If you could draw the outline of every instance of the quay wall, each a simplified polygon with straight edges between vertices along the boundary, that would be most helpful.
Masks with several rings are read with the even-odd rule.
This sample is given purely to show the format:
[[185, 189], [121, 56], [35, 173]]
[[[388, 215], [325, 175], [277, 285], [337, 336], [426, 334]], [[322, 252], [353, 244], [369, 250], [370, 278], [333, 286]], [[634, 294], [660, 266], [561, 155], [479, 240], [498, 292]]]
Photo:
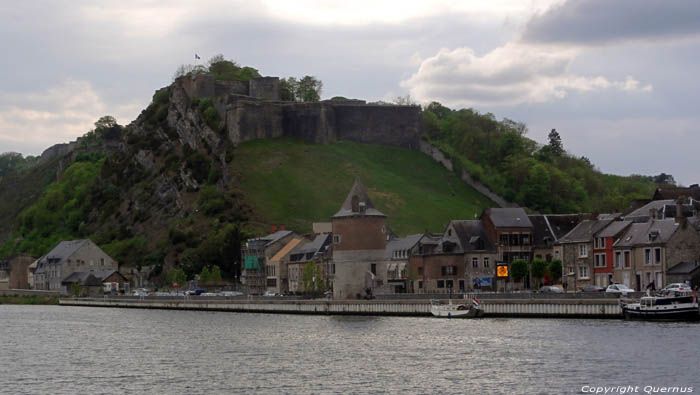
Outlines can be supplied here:
[[[276, 300], [267, 301], [261, 300], [253, 300], [191, 297], [187, 298], [149, 298], [140, 299], [130, 298], [99, 298], [61, 299], [59, 305], [71, 306], [129, 308], [189, 310], [290, 314], [353, 315], [403, 316], [430, 316], [430, 303], [425, 300], [378, 301], [344, 300], [340, 301], [324, 300], [296, 300], [292, 301]], [[531, 300], [493, 299], [481, 301], [481, 305], [486, 317], [527, 317], [538, 318], [542, 317], [561, 318], [621, 318], [621, 311], [617, 300], [604, 299], [598, 300], [557, 300], [549, 299]]]

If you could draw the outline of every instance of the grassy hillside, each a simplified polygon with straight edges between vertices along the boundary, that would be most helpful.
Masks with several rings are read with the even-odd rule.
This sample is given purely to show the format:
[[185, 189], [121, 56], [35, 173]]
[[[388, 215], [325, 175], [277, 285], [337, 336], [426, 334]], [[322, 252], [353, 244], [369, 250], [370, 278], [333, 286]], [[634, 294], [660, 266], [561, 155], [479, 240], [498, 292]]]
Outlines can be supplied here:
[[339, 209], [354, 181], [358, 175], [377, 208], [388, 216], [389, 227], [400, 235], [428, 231], [440, 232], [450, 219], [469, 219], [494, 203], [465, 184], [426, 155], [416, 151], [401, 148], [354, 143], [345, 141], [326, 145], [317, 145], [293, 139], [253, 140], [237, 147], [231, 167], [240, 174], [240, 188], [255, 214], [251, 216], [250, 232], [266, 233], [271, 225], [285, 225], [288, 229], [309, 232], [313, 221], [327, 221]]

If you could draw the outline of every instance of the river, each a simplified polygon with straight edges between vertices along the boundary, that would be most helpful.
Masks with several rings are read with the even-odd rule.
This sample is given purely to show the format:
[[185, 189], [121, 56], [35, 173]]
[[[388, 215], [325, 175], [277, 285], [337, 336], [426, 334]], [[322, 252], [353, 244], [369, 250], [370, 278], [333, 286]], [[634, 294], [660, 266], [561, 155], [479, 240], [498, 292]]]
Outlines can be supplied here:
[[632, 322], [617, 320], [529, 319], [492, 318], [476, 320], [454, 320], [408, 317], [318, 316], [95, 308], [84, 307], [0, 305], [0, 393], [25, 394], [128, 393], [132, 394], [331, 393], [444, 393], [467, 394], [494, 393], [587, 393], [591, 386], [638, 386], [637, 394], [666, 387], [691, 388], [700, 393], [700, 324]]

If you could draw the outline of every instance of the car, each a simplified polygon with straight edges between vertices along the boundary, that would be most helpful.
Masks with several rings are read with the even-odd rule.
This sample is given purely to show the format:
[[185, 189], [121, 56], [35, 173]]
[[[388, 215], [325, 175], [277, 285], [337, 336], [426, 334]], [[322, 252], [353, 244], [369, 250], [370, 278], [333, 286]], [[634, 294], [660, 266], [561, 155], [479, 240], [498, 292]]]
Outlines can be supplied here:
[[245, 295], [241, 292], [235, 291], [224, 291], [220, 293], [220, 296], [229, 297], [241, 296]]
[[691, 287], [686, 284], [682, 283], [670, 283], [672, 284], [668, 284], [665, 288], [662, 289], [665, 291], [691, 291]]
[[556, 286], [542, 286], [539, 290], [540, 293], [561, 293], [563, 292], [562, 289]]
[[266, 291], [268, 292], [265, 292], [263, 296], [268, 297], [272, 297], [277, 296], [277, 294], [271, 291]]
[[606, 290], [602, 287], [601, 287], [593, 285], [588, 285], [579, 291], [579, 292], [586, 293], [598, 293], [603, 292]]
[[204, 297], [213, 297], [217, 296], [217, 294], [209, 292], [204, 292], [199, 295], [199, 296]]
[[612, 284], [607, 287], [605, 292], [608, 293], [616, 293], [625, 296], [631, 293], [635, 292], [636, 291], [623, 284]]

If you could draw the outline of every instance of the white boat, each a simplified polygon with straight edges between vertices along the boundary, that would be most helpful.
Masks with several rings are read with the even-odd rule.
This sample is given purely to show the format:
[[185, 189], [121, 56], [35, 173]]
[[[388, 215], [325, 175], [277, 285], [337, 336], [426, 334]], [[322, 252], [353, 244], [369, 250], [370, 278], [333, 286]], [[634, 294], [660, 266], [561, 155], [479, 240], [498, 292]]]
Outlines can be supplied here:
[[451, 299], [446, 303], [440, 300], [431, 300], [431, 312], [434, 316], [442, 318], [475, 318], [483, 316], [483, 311], [479, 306], [479, 302], [474, 297], [472, 304], [458, 303], [452, 303]]
[[621, 301], [621, 307], [624, 318], [629, 319], [658, 320], [700, 320], [700, 310], [696, 296], [693, 292], [681, 291], [673, 291], [665, 293], [661, 293], [654, 296], [648, 295], [641, 298], [639, 302], [635, 303], [625, 303]]

